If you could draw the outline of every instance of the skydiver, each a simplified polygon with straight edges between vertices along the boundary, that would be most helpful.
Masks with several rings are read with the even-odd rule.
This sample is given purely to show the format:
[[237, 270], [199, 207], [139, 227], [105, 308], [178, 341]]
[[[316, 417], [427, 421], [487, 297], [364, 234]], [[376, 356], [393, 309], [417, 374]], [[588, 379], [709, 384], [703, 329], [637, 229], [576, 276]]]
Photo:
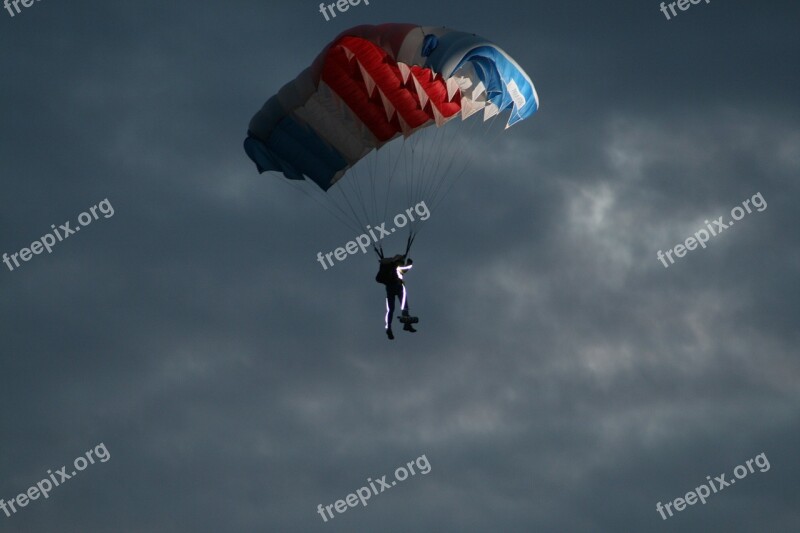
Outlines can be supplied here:
[[409, 316], [409, 311], [407, 293], [404, 283], [403, 273], [411, 269], [413, 264], [413, 259], [408, 259], [403, 255], [397, 255], [390, 258], [381, 259], [379, 272], [375, 279], [386, 286], [386, 304], [385, 329], [387, 336], [390, 340], [394, 339], [391, 325], [395, 308], [395, 297], [401, 300], [401, 316], [399, 320], [404, 323], [403, 331], [414, 332], [418, 331], [410, 324], [415, 318]]

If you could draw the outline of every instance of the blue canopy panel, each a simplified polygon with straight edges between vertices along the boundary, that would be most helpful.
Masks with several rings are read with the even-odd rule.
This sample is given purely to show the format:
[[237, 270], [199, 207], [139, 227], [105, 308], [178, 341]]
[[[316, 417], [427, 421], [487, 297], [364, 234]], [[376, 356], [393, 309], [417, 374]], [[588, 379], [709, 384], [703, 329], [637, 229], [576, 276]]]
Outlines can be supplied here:
[[471, 63], [487, 90], [487, 99], [501, 110], [512, 109], [507, 127], [528, 117], [535, 113], [539, 106], [538, 97], [534, 85], [526, 73], [509, 55], [496, 45], [476, 35], [462, 32], [443, 30], [438, 36], [438, 43], [427, 58], [426, 66], [448, 78], [467, 62]]
[[342, 154], [324, 140], [305, 122], [290, 114], [280, 119], [265, 142], [257, 138], [250, 131], [244, 142], [244, 149], [256, 165], [260, 173], [267, 171], [275, 171], [283, 173], [288, 179], [301, 180], [306, 176], [311, 179], [321, 188], [326, 191], [331, 187], [338, 174], [345, 169], [348, 165]]

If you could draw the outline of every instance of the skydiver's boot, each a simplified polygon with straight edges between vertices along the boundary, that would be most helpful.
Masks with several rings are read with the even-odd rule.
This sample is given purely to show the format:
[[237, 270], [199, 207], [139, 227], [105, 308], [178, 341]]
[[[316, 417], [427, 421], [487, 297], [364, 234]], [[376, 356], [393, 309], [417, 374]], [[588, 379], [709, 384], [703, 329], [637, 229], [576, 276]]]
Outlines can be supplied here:
[[406, 323], [403, 328], [404, 331], [412, 332], [416, 332], [417, 331], [410, 323]]
[[389, 340], [394, 340], [394, 336], [392, 331], [391, 328], [387, 328], [389, 329], [386, 329], [386, 333]]

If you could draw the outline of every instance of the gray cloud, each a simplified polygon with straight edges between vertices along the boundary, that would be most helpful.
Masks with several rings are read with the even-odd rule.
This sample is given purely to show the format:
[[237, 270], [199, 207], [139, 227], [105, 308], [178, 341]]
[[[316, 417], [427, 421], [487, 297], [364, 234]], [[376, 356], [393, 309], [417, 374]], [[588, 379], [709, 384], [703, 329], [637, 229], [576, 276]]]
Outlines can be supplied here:
[[[0, 498], [8, 500], [102, 441], [112, 456], [0, 523], [4, 531], [790, 531], [797, 528], [798, 346], [798, 171], [800, 167], [797, 7], [792, 3], [711, 2], [665, 21], [656, 2], [458, 4], [375, 0], [326, 23], [313, 3], [247, 2], [36, 3], [15, 18], [0, 13], [1, 144], [0, 252], [13, 253], [108, 196], [116, 212], [12, 272], [0, 265], [1, 406]], [[412, 307], [421, 317], [419, 332], [388, 343], [382, 333], [383, 298], [372, 257], [355, 256], [325, 272], [313, 258], [355, 237], [308, 198], [271, 175], [258, 176], [240, 147], [249, 118], [269, 95], [302, 70], [333, 35], [355, 24], [408, 20], [474, 31], [497, 41], [531, 73], [542, 99], [540, 113], [502, 134], [473, 164], [423, 227], [409, 284]], [[314, 510], [425, 453], [433, 468], [324, 524]], [[763, 452], [772, 465], [663, 522], [654, 508]], [[759, 191], [769, 208], [749, 216], [666, 269], [655, 257]]]

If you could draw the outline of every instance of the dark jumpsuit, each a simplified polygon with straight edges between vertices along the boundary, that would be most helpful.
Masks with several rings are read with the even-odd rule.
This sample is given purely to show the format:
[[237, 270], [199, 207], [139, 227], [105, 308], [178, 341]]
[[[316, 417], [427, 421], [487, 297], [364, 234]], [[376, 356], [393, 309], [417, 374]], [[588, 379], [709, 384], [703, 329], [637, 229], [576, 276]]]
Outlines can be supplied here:
[[385, 329], [390, 330], [395, 308], [395, 298], [399, 299], [401, 303], [401, 311], [403, 316], [407, 316], [409, 312], [408, 302], [406, 290], [404, 286], [402, 273], [412, 268], [412, 265], [404, 266], [402, 264], [394, 269], [391, 283], [386, 283], [386, 306]]

